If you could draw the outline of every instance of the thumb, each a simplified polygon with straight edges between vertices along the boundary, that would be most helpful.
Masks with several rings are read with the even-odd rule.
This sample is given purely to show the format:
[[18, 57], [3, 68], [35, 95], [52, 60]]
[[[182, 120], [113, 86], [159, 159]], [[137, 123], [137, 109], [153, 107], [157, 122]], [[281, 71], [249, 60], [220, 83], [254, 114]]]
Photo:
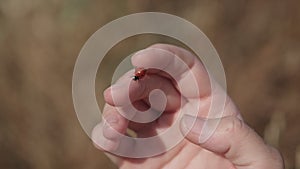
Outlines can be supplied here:
[[223, 156], [233, 163], [237, 168], [244, 167], [242, 168], [248, 167], [260, 169], [265, 168], [272, 169], [283, 168], [283, 164], [282, 159], [278, 151], [271, 147], [265, 144], [262, 138], [252, 129], [245, 123], [241, 120], [235, 116], [225, 117], [217, 119], [206, 119], [198, 117], [188, 116], [190, 115], [184, 115], [181, 121], [181, 131], [189, 141], [202, 147], [203, 148], [215, 153]]

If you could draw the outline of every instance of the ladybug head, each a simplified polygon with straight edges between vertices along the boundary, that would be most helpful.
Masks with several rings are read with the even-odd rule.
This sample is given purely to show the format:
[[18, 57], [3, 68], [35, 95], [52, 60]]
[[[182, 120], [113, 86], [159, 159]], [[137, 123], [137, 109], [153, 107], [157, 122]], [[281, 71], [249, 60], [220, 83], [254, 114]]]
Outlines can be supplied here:
[[139, 76], [133, 76], [132, 80], [133, 79], [135, 81], [139, 80], [140, 79]]

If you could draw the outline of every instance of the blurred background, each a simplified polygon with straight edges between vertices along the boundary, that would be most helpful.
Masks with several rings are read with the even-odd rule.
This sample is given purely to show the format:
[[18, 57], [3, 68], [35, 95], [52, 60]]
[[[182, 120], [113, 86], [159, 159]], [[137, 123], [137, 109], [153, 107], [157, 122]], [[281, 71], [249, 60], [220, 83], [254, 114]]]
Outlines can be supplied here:
[[[213, 1], [209, 0], [201, 1], [191, 0], [187, 1], [171, 0], [160, 1], [142, 0], [132, 0], [126, 1], [110, 0], [0, 0], [0, 92], [1, 96], [0, 109], [0, 168], [7, 169], [58, 169], [62, 168], [85, 169], [95, 169], [99, 168], [112, 169], [116, 168], [103, 153], [95, 149], [88, 137], [81, 128], [74, 111], [71, 92], [73, 68], [80, 49], [91, 35], [102, 26], [111, 21], [125, 15], [138, 12], [157, 11], [173, 14], [186, 19], [199, 27], [210, 39], [216, 48], [224, 65], [227, 77], [228, 92], [239, 108], [247, 123], [252, 127], [270, 144], [278, 148], [284, 157], [287, 169], [300, 168], [300, 43], [300, 1], [294, 0], [281, 1], [277, 0], [253, 0], [249, 1], [241, 0]], [[102, 91], [109, 85], [114, 68], [123, 58], [134, 52], [157, 42], [170, 43], [183, 45], [171, 38], [155, 35], [139, 35], [124, 40], [115, 46], [105, 57], [105, 64], [100, 65], [97, 81], [97, 94], [99, 105], [103, 105]]]

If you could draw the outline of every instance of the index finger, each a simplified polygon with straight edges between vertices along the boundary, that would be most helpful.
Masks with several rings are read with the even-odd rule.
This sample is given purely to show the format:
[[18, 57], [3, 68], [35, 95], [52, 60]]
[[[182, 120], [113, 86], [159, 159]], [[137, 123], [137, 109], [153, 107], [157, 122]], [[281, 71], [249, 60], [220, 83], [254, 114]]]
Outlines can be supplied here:
[[186, 50], [172, 45], [162, 44], [157, 44], [149, 47], [136, 53], [132, 58], [132, 64], [137, 67], [150, 68], [157, 68], [161, 69], [155, 72], [160, 75], [171, 79], [174, 84], [180, 91], [181, 95], [185, 96], [187, 98], [195, 98], [204, 97], [210, 95], [211, 91], [210, 81], [208, 73], [204, 66], [198, 58], [193, 54]]

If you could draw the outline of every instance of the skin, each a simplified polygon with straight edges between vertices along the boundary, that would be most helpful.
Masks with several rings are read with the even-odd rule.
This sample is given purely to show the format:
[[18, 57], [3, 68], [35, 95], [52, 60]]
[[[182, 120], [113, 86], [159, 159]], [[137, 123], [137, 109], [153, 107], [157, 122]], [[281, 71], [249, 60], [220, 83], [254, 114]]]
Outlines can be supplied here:
[[[155, 65], [166, 63], [167, 68], [178, 75], [177, 84], [169, 75], [164, 72], [156, 70], [147, 70], [147, 75], [140, 80], [134, 81], [128, 77], [132, 76], [132, 71], [127, 73], [116, 82], [116, 85], [105, 90], [104, 95], [106, 103], [103, 113], [103, 118], [107, 123], [95, 127], [92, 136], [96, 147], [105, 152], [110, 159], [121, 169], [147, 168], [156, 169], [166, 168], [187, 169], [218, 169], [222, 168], [231, 169], [280, 169], [284, 168], [282, 158], [278, 151], [264, 143], [263, 139], [243, 121], [240, 113], [231, 99], [227, 97], [226, 104], [223, 116], [219, 119], [206, 119], [210, 104], [212, 94], [210, 81], [204, 67], [197, 57], [185, 50], [175, 46], [163, 44], [158, 44], [148, 47], [151, 48], [162, 49], [170, 52], [181, 58], [188, 66], [194, 75], [198, 86], [201, 86], [200, 93], [195, 94], [190, 87], [184, 88], [179, 93], [178, 84], [188, 87], [191, 81], [188, 77], [180, 75], [187, 73], [184, 67], [173, 62], [174, 58], [167, 56], [161, 56], [147, 52], [140, 52], [132, 57], [132, 64], [137, 67], [151, 67]], [[137, 137], [149, 137], [154, 135], [159, 131], [164, 129], [172, 125], [172, 121], [178, 114], [180, 107], [180, 98], [185, 97], [187, 108], [195, 100], [201, 99], [200, 109], [197, 117], [185, 115], [181, 120], [180, 126], [182, 134], [186, 135], [184, 140], [173, 149], [155, 157], [138, 159], [139, 158], [129, 158], [119, 157], [109, 153], [109, 150], [115, 149], [119, 144], [118, 136], [113, 129], [124, 135], [128, 127], [137, 133]], [[125, 106], [125, 96], [127, 91], [122, 90], [121, 83], [130, 83], [129, 96], [135, 107], [141, 110], [145, 110], [149, 108], [148, 96], [150, 91], [158, 88], [164, 91], [167, 96], [167, 104], [164, 113], [156, 120], [148, 124], [136, 123], [128, 120], [118, 113], [117, 107]], [[216, 120], [221, 120], [216, 130], [210, 138], [203, 142], [199, 139], [204, 122], [212, 123]], [[98, 146], [97, 143], [102, 137], [98, 134], [102, 132], [107, 146], [105, 150]], [[225, 92], [219, 86], [214, 93], [217, 98], [219, 93]], [[195, 120], [195, 124], [191, 125], [193, 120]], [[148, 59], [150, 54], [152, 59]], [[188, 111], [188, 108], [183, 111]]]

